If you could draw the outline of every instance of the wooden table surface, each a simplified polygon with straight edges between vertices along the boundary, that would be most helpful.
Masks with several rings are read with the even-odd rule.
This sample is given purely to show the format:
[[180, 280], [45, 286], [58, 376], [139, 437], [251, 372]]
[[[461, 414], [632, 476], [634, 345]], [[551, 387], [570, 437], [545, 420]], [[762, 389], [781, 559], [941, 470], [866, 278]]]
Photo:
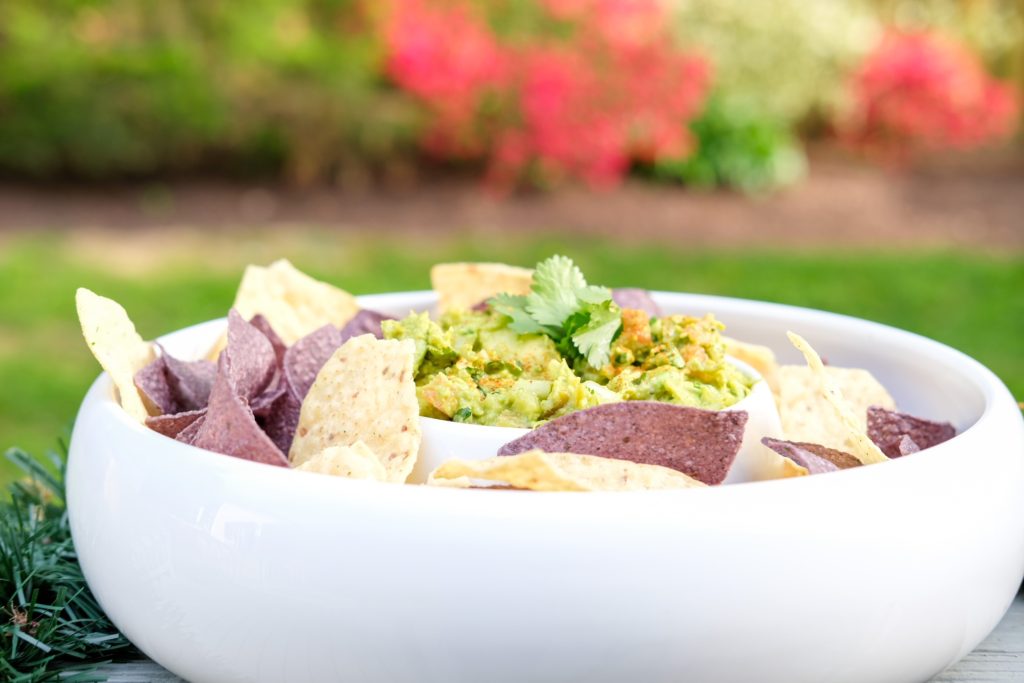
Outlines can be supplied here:
[[[1024, 591], [1017, 596], [1010, 610], [994, 632], [961, 661], [934, 679], [930, 683], [999, 683], [1024, 682]], [[100, 672], [107, 675], [109, 683], [183, 683], [181, 679], [149, 660], [113, 664], [101, 668]]]

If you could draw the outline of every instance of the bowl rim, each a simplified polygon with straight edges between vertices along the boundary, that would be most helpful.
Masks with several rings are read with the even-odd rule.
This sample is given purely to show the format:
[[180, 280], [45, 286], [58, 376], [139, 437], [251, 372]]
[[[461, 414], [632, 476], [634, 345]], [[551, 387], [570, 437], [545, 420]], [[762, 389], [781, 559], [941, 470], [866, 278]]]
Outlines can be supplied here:
[[[928, 337], [880, 323], [843, 314], [784, 304], [732, 297], [648, 289], [654, 299], [684, 296], [701, 306], [754, 306], [767, 313], [800, 317], [812, 316], [842, 326], [854, 326], [885, 334], [895, 334], [915, 343], [924, 345], [958, 364], [964, 376], [980, 391], [984, 404], [982, 412], [972, 424], [947, 441], [932, 447], [928, 458], [898, 458], [870, 467], [852, 468], [822, 475], [746, 482], [686, 490], [685, 496], [701, 495], [734, 496], [755, 490], [764, 491], [768, 487], [797, 486], [825, 486], [839, 476], [850, 482], [856, 477], [877, 477], [894, 468], [926, 468], [957, 455], [953, 449], [983, 432], [997, 416], [994, 407], [999, 399], [1014, 402], [1009, 391], [992, 371], [963, 352]], [[158, 439], [153, 450], [165, 449], [189, 465], [232, 476], [267, 477], [292, 477], [292, 482], [302, 482], [302, 486], [354, 487], [353, 491], [377, 489], [373, 496], [401, 495], [406, 496], [465, 496], [468, 491], [474, 496], [508, 496], [504, 490], [419, 485], [335, 477], [270, 465], [219, 454], [171, 439], [133, 420], [114, 397], [111, 380], [106, 372], [101, 372], [90, 386], [82, 401], [75, 426], [89, 404], [96, 403], [113, 422], [148, 439]], [[424, 297], [434, 302], [437, 294], [430, 289], [360, 295], [356, 300], [365, 308], [388, 303], [389, 299]], [[588, 492], [584, 499], [606, 501], [610, 495], [619, 499], [642, 497], [663, 499], [679, 495], [679, 490], [644, 490], [640, 491], [604, 491]], [[225, 317], [201, 322], [160, 335], [156, 342], [170, 337], [224, 324]], [[545, 499], [569, 496], [580, 498], [578, 492], [529, 492], [543, 495]], [[494, 428], [481, 425], [469, 425], [482, 428]]]

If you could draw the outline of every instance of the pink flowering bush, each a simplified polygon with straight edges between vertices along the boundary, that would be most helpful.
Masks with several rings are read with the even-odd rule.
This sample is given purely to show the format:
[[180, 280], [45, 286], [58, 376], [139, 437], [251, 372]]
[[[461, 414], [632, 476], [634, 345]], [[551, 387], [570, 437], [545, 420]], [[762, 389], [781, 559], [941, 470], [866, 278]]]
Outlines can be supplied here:
[[978, 58], [961, 46], [935, 33], [905, 33], [889, 32], [851, 77], [852, 107], [840, 124], [840, 137], [852, 147], [889, 161], [904, 162], [917, 152], [947, 149], [970, 149], [1010, 136], [1015, 130], [1019, 117], [1018, 101], [1011, 86], [998, 81], [987, 74]]
[[686, 157], [694, 146], [686, 124], [700, 112], [708, 90], [711, 70], [701, 57], [679, 50], [671, 42], [664, 7], [655, 0], [544, 0], [535, 6], [534, 29], [524, 35], [500, 36], [489, 25], [486, 9], [500, 9], [502, 2], [474, 3], [451, 0], [393, 0], [383, 24], [389, 77], [401, 88], [419, 99], [431, 118], [421, 143], [428, 152], [445, 159], [481, 159], [487, 164], [489, 185], [503, 191], [525, 180], [544, 185], [577, 178], [594, 187], [608, 187], [620, 181], [633, 162]]

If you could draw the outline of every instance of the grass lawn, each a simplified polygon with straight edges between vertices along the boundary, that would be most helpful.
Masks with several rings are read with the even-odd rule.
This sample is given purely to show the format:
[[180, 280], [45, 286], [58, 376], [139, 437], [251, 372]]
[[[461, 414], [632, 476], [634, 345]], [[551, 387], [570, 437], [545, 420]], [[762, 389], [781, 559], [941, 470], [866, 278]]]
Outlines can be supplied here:
[[[346, 235], [299, 229], [262, 234], [167, 232], [161, 234], [59, 233], [7, 237], [0, 241], [0, 447], [16, 445], [36, 452], [51, 446], [74, 417], [78, 403], [99, 370], [79, 336], [73, 301], [75, 287], [86, 286], [123, 303], [145, 338], [227, 313], [244, 264], [287, 256], [302, 269], [357, 293], [429, 288], [428, 266], [442, 260], [499, 260], [528, 266], [555, 251], [574, 257], [592, 282], [719, 294], [795, 304], [851, 314], [912, 330], [959, 348], [995, 370], [1019, 399], [1024, 399], [1024, 295], [1024, 254], [986, 254], [967, 251], [906, 253], [833, 252], [693, 251], [684, 247], [632, 246], [577, 237], [515, 239], [473, 235], [449, 238]], [[0, 484], [14, 475], [5, 462], [0, 463]]]

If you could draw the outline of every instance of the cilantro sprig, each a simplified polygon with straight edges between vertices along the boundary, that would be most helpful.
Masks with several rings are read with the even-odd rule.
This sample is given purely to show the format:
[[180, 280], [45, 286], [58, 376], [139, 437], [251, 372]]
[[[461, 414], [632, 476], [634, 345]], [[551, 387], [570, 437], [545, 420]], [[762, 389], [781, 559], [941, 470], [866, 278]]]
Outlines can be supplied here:
[[567, 256], [555, 255], [538, 264], [535, 270], [530, 294], [525, 295], [499, 294], [488, 301], [494, 310], [510, 319], [509, 328], [521, 334], [544, 334], [553, 339], [562, 355], [572, 360], [583, 358], [593, 367], [599, 368], [608, 363], [612, 343], [621, 331], [621, 309], [613, 302], [610, 288], [588, 285], [582, 272]]

